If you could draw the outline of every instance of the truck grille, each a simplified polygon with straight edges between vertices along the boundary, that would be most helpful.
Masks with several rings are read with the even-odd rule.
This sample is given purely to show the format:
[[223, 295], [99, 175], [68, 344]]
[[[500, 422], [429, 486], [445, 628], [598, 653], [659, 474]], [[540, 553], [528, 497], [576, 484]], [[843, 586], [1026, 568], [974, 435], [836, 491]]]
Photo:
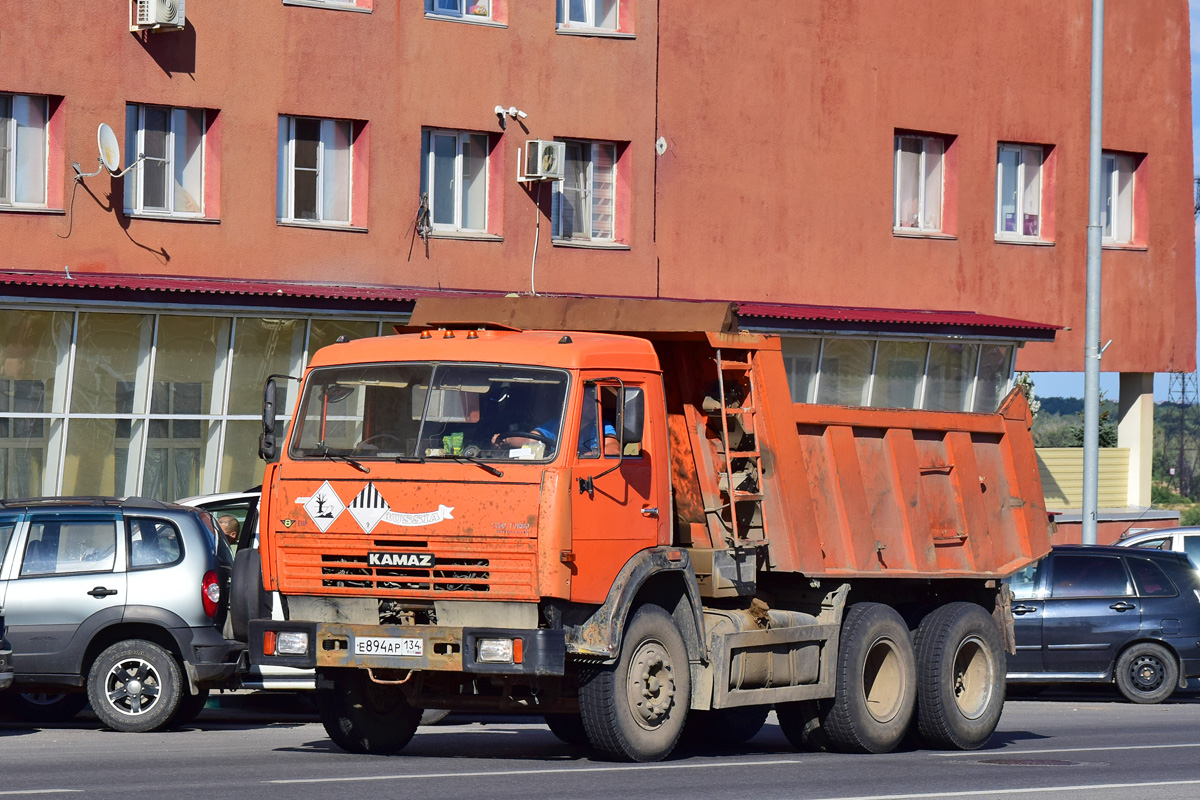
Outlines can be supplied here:
[[487, 596], [491, 599], [535, 599], [537, 563], [535, 539], [493, 539], [417, 542], [404, 542], [406, 552], [428, 552], [434, 555], [433, 567], [369, 566], [367, 551], [395, 546], [396, 542], [330, 541], [279, 541], [277, 551], [281, 566], [279, 580], [284, 593], [405, 598], [433, 597], [446, 598]]

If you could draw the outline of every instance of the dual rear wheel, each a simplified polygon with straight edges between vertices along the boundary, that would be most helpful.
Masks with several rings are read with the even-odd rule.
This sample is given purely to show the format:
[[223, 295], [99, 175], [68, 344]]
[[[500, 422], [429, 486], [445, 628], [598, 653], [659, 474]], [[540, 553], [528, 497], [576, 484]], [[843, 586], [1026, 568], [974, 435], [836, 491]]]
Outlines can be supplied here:
[[795, 747], [807, 749], [834, 749], [845, 752], [885, 753], [897, 747], [912, 730], [922, 744], [934, 748], [967, 750], [981, 748], [996, 728], [1004, 702], [1005, 660], [1001, 633], [990, 615], [977, 604], [960, 602], [940, 606], [923, 619], [913, 636], [896, 610], [877, 603], [861, 603], [850, 608], [842, 625], [834, 699], [777, 706], [780, 727]]

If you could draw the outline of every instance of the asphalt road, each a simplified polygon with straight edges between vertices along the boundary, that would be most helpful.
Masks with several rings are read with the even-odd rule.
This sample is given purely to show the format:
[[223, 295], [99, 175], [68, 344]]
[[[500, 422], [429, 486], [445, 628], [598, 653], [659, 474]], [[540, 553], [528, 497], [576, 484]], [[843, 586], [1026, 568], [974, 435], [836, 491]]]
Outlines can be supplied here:
[[89, 798], [323, 798], [572, 798], [711, 798], [879, 800], [906, 798], [1040, 798], [1044, 800], [1191, 799], [1200, 797], [1200, 695], [1190, 694], [1157, 706], [1134, 706], [1109, 691], [1062, 693], [1009, 701], [995, 737], [984, 750], [969, 753], [905, 751], [880, 756], [795, 752], [771, 719], [759, 735], [735, 752], [681, 751], [664, 764], [632, 765], [593, 761], [585, 750], [560, 743], [538, 720], [510, 717], [483, 722], [459, 716], [420, 731], [403, 753], [389, 757], [351, 756], [333, 747], [307, 704], [290, 696], [240, 695], [221, 698], [184, 730], [150, 734], [119, 734], [102, 729], [88, 711], [69, 724], [35, 728], [15, 722], [0, 722], [0, 797], [44, 795]]

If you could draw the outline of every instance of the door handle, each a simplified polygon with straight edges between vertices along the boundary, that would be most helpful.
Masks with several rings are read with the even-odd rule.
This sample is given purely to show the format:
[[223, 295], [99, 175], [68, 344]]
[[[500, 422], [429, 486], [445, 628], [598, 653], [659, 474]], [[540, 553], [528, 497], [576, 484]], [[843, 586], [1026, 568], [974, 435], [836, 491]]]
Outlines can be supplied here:
[[108, 589], [102, 586], [98, 586], [86, 593], [98, 599], [102, 597], [109, 596], [118, 594], [116, 589]]
[[1136, 605], [1122, 601], [1110, 605], [1110, 608], [1117, 611], [1122, 612], [1136, 609]]
[[1012, 607], [1012, 612], [1017, 615], [1021, 615], [1038, 611], [1037, 606], [1029, 606], [1022, 604], [1020, 605], [1016, 605]]
[[641, 508], [640, 512], [644, 517], [653, 518], [657, 518], [659, 514], [659, 510], [658, 507], [653, 507], [645, 506]]

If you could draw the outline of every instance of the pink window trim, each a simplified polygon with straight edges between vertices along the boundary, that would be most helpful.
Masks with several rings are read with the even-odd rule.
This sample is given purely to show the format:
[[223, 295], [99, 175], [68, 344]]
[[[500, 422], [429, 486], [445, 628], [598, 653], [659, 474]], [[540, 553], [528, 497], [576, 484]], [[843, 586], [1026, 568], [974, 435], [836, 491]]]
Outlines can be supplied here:
[[628, 245], [631, 241], [631, 224], [632, 182], [630, 177], [633, 149], [630, 142], [615, 142], [616, 154], [616, 171], [614, 235], [614, 242]]
[[350, 224], [355, 227], [368, 228], [368, 208], [369, 152], [370, 127], [367, 121], [352, 121], [351, 154], [352, 187], [351, 192], [351, 211]]
[[[943, 181], [941, 227], [937, 232], [949, 236], [957, 236], [958, 208], [958, 187], [957, 183], [958, 159], [957, 135], [897, 128], [894, 132], [892, 143], [894, 159], [895, 149], [895, 137], [909, 136], [936, 139], [943, 141], [943, 163], [942, 167]], [[891, 187], [894, 194], [894, 172]]]
[[507, 144], [509, 138], [494, 132], [488, 134], [487, 185], [487, 211], [486, 232], [490, 234], [501, 234], [504, 229], [504, 212], [505, 208], [504, 195], [505, 184], [502, 179], [503, 165], [507, 163]]
[[221, 115], [219, 111], [214, 109], [204, 109], [206, 126], [204, 144], [203, 177], [203, 190], [204, 218], [220, 219], [221, 152], [222, 130]]
[[50, 95], [48, 99], [48, 109], [47, 132], [48, 143], [46, 155], [47, 162], [46, 207], [50, 209], [64, 209], [65, 196], [66, 156], [65, 144], [66, 136], [65, 102], [63, 97]]
[[618, 9], [618, 32], [632, 34], [635, 32], [633, 23], [634, 19], [634, 12], [635, 0], [619, 0]]

